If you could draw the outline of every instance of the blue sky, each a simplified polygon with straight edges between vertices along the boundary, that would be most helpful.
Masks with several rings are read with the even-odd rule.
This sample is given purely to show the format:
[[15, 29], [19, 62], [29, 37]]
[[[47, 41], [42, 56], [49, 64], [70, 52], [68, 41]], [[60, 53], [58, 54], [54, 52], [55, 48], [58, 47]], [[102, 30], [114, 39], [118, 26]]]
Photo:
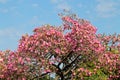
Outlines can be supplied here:
[[4, 50], [9, 49], [14, 50], [17, 48], [18, 42], [22, 35], [26, 33], [27, 33], [31, 34], [33, 29], [36, 27], [46, 24], [57, 25], [61, 25], [61, 21], [58, 15], [58, 13], [62, 12], [63, 9], [70, 10], [74, 13], [75, 13], [81, 18], [83, 18], [89, 20], [92, 24], [98, 28], [98, 33], [105, 33], [107, 34], [120, 33], [120, 0], [0, 0], [0, 50]]

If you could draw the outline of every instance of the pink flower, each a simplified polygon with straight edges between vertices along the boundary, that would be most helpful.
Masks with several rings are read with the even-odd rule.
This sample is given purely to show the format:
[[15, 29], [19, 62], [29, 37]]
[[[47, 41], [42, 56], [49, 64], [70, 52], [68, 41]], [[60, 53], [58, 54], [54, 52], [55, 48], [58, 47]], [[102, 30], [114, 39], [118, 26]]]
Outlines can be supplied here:
[[20, 58], [19, 56], [18, 61], [18, 63], [23, 64], [24, 63], [21, 56]]
[[45, 73], [50, 73], [51, 71], [52, 70], [49, 69], [45, 70]]
[[61, 52], [59, 48], [56, 48], [55, 51], [56, 53], [60, 54], [60, 52]]
[[26, 80], [26, 78], [22, 78], [22, 80]]
[[4, 59], [0, 58], [0, 62], [4, 61], [2, 60]]

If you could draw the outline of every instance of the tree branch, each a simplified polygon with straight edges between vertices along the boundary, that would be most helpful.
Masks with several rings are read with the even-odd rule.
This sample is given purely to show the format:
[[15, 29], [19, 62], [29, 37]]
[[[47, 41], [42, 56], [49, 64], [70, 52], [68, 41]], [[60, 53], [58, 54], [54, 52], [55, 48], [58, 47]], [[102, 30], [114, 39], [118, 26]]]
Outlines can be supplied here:
[[43, 77], [49, 73], [51, 72], [47, 72], [45, 73], [44, 73], [39, 76], [36, 75], [35, 77], [30, 80], [32, 80], [37, 79], [41, 77]]
[[70, 67], [76, 60], [77, 62], [78, 57], [79, 59], [80, 53], [72, 62], [67, 65], [62, 69], [63, 71], [67, 69], [69, 68], [67, 67]]
[[60, 76], [61, 80], [64, 80], [64, 76], [62, 71], [59, 66], [60, 65], [51, 64], [58, 69], [56, 72], [56, 74]]
[[66, 60], [73, 52], [72, 50], [69, 54], [68, 52], [68, 55], [57, 65], [60, 66], [60, 64]]

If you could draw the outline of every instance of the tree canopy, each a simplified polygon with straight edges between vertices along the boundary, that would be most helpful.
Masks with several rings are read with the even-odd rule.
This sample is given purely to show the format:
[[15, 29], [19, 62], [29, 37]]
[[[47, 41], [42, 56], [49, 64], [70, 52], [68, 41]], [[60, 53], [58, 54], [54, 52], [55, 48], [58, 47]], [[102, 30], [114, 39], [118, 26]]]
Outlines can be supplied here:
[[0, 52], [0, 79], [5, 80], [57, 80], [119, 80], [120, 78], [120, 35], [114, 34], [112, 35], [96, 34], [97, 29], [90, 22], [83, 19], [81, 19], [75, 15], [69, 14], [71, 15], [62, 15], [61, 18], [63, 22], [61, 26], [44, 25], [36, 28], [33, 31], [34, 33], [30, 35], [27, 34], [21, 37], [18, 47], [16, 51], [12, 51], [8, 50]]

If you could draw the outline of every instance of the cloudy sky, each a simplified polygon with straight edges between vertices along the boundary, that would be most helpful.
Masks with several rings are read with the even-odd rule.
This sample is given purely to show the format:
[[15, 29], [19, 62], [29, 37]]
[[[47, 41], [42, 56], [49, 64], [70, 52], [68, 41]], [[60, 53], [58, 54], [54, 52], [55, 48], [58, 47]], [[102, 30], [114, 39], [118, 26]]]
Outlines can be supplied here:
[[14, 50], [17, 48], [18, 42], [20, 38], [22, 35], [27, 33], [31, 34], [33, 29], [44, 24], [59, 25], [61, 25], [61, 21], [58, 15], [58, 13], [62, 12], [63, 9], [69, 10], [76, 14], [81, 18], [83, 18], [89, 20], [92, 24], [98, 28], [98, 33], [103, 33], [112, 34], [116, 32], [116, 33], [120, 33], [120, 0], [0, 0], [0, 50], [4, 50], [9, 49]]

